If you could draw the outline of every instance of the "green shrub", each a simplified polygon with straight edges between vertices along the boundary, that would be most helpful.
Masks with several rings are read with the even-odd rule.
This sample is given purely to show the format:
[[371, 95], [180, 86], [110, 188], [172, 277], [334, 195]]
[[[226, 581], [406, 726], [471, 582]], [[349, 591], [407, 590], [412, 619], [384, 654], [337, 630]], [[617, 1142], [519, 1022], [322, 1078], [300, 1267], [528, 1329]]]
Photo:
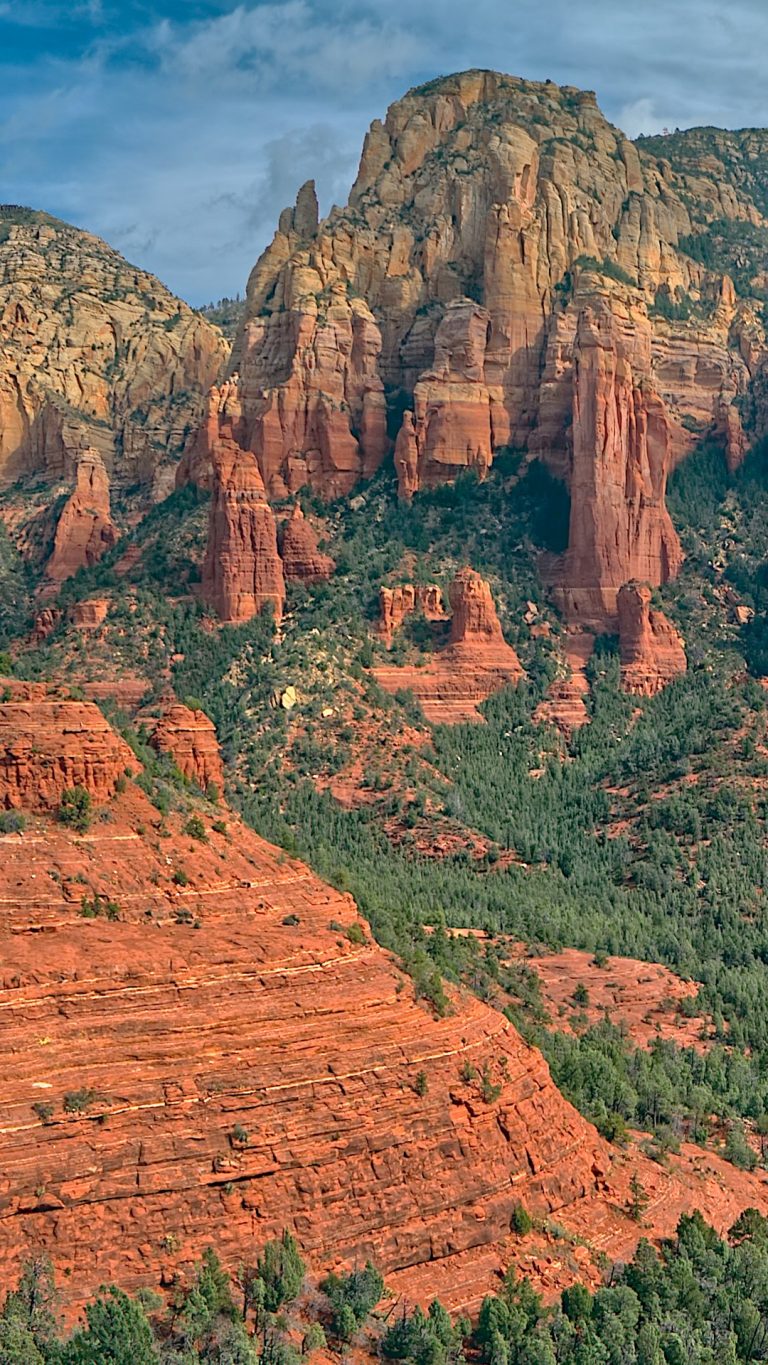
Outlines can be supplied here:
[[284, 1303], [292, 1301], [299, 1292], [305, 1273], [305, 1265], [299, 1251], [297, 1243], [291, 1234], [285, 1229], [281, 1238], [267, 1243], [257, 1264], [257, 1274], [264, 1286], [263, 1295], [264, 1308], [274, 1313]]
[[90, 793], [83, 786], [77, 786], [64, 791], [59, 808], [59, 818], [63, 823], [79, 832], [86, 832], [90, 826], [92, 815], [92, 799]]
[[190, 837], [203, 842], [207, 842], [207, 832], [203, 820], [199, 815], [195, 813], [189, 817], [184, 826], [184, 833]]
[[25, 829], [26, 823], [26, 816], [21, 812], [16, 810], [0, 811], [0, 834], [5, 834], [21, 832]]

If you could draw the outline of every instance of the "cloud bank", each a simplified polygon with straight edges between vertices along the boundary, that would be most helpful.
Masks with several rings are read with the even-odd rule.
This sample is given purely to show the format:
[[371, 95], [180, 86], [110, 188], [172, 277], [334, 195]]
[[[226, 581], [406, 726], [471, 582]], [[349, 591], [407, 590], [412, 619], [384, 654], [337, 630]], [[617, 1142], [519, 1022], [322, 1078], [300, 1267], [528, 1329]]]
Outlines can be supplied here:
[[366, 126], [408, 87], [436, 76], [476, 65], [595, 89], [604, 112], [630, 135], [704, 123], [735, 127], [768, 123], [768, 6], [761, 0], [651, 0], [630, 9], [611, 0], [390, 0], [245, 0], [184, 0], [156, 5], [150, 0], [32, 0], [11, 4], [0, 1], [0, 199], [39, 207], [95, 231], [194, 304], [243, 290], [249, 270], [274, 229], [278, 213], [308, 176], [316, 177], [322, 209], [344, 200], [354, 176]]

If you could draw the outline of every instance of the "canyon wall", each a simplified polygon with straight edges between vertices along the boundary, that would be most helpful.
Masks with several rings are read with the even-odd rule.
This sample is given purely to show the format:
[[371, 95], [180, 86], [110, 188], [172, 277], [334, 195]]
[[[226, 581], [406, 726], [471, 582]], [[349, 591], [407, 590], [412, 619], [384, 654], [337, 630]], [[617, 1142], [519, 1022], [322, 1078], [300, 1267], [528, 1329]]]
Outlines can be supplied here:
[[227, 359], [228, 347], [220, 333], [186, 304], [172, 296], [153, 276], [132, 266], [98, 238], [39, 212], [0, 205], [0, 486], [32, 472], [54, 482], [72, 477], [83, 450], [96, 448], [116, 486], [142, 485], [149, 496], [165, 496], [173, 482], [173, 468], [189, 434], [201, 421], [204, 396]]
[[510, 446], [538, 456], [572, 491], [572, 520], [568, 554], [557, 575], [561, 605], [570, 621], [603, 630], [616, 628], [616, 592], [633, 578], [661, 585], [679, 568], [680, 550], [665, 507], [666, 478], [704, 433], [721, 443], [731, 469], [742, 459], [748, 442], [741, 411], [763, 369], [767, 348], [755, 286], [755, 299], [680, 246], [718, 220], [750, 228], [764, 222], [753, 185], [735, 172], [737, 153], [676, 160], [630, 142], [602, 116], [592, 93], [472, 70], [416, 88], [370, 126], [349, 204], [319, 221], [313, 186], [304, 186], [250, 277], [244, 320], [234, 346], [230, 375], [240, 409], [235, 439], [256, 457], [268, 497], [282, 497], [306, 483], [324, 498], [335, 499], [378, 468], [394, 439], [394, 461], [401, 494], [406, 499], [470, 470], [483, 477], [497, 452]]
[[[4, 1081], [0, 1098], [0, 1279], [13, 1284], [26, 1254], [50, 1253], [68, 1312], [110, 1280], [127, 1289], [173, 1287], [207, 1246], [214, 1245], [229, 1269], [254, 1262], [265, 1241], [289, 1227], [314, 1272], [373, 1259], [397, 1293], [425, 1302], [438, 1293], [450, 1308], [475, 1307], [512, 1262], [550, 1292], [578, 1277], [596, 1280], [601, 1254], [627, 1256], [642, 1230], [626, 1214], [633, 1174], [649, 1192], [646, 1226], [668, 1236], [682, 1210], [697, 1206], [722, 1230], [748, 1205], [768, 1209], [763, 1183], [708, 1153], [705, 1163], [671, 1153], [665, 1166], [607, 1143], [557, 1092], [541, 1054], [526, 1045], [507, 1019], [469, 993], [450, 989], [448, 1012], [441, 1018], [392, 957], [374, 943], [353, 902], [240, 824], [232, 811], [215, 828], [202, 804], [208, 837], [193, 844], [183, 830], [186, 814], [172, 811], [162, 821], [142, 790], [129, 779], [85, 837], [40, 814], [32, 787], [20, 788], [30, 818], [24, 831], [0, 836], [0, 1001], [4, 1022]], [[29, 739], [44, 750], [57, 770], [66, 766], [73, 704], [42, 696], [39, 685], [13, 684], [14, 700], [1, 704], [0, 770], [8, 771], [8, 753]], [[556, 1219], [578, 1256], [543, 1230], [521, 1240], [511, 1228], [520, 1201], [545, 1227]], [[100, 743], [118, 755], [122, 745], [102, 721]], [[94, 795], [106, 792], [94, 769], [80, 774]]]

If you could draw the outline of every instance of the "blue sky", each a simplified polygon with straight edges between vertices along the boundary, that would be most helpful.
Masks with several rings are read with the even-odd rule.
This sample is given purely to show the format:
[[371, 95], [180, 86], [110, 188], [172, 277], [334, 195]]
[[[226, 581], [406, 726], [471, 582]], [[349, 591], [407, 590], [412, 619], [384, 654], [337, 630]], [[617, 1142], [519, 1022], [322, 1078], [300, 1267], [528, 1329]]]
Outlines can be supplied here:
[[275, 227], [277, 215], [306, 177], [315, 176], [323, 210], [346, 199], [368, 123], [410, 86], [440, 74], [478, 65], [595, 89], [604, 112], [631, 135], [706, 122], [733, 127], [768, 123], [768, 0], [435, 0], [208, 0], [66, 0], [0, 0], [0, 201], [30, 204], [96, 232], [195, 305], [243, 289], [250, 268]]

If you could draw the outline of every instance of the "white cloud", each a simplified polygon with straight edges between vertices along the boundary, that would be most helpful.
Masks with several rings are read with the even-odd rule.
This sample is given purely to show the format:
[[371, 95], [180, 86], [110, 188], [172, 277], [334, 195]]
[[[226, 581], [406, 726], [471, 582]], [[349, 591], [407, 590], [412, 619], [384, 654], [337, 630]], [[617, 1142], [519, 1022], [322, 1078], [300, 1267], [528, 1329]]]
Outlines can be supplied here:
[[[35, 204], [97, 231], [194, 302], [243, 289], [250, 268], [271, 234], [279, 212], [306, 177], [315, 176], [323, 208], [347, 196], [366, 126], [393, 99], [421, 80], [472, 65], [595, 88], [605, 113], [632, 135], [702, 122], [733, 126], [768, 122], [768, 4], [754, 0], [648, 0], [631, 8], [611, 0], [471, 0], [300, 0], [210, 0], [209, 18], [169, 17], [132, 32], [124, 16], [143, 10], [116, 0], [82, 0], [66, 8], [67, 33], [72, 37], [76, 12], [84, 34], [78, 56], [11, 61], [6, 48], [0, 55], [0, 176], [4, 198]], [[24, 14], [39, 21], [58, 7], [43, 0], [30, 0]]]

